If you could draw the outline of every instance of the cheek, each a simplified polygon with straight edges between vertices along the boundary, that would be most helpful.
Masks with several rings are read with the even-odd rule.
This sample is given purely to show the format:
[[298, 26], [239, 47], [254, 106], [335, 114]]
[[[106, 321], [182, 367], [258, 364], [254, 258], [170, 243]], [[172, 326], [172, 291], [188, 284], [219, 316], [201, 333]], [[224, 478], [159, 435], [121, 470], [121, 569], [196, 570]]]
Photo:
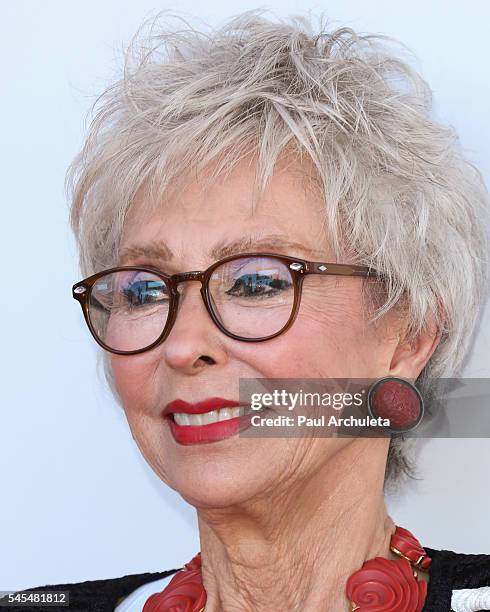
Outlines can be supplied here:
[[129, 417], [132, 411], [136, 411], [147, 404], [152, 388], [151, 382], [156, 366], [154, 358], [151, 358], [151, 353], [146, 354], [129, 356], [123, 356], [111, 354], [111, 361], [114, 380], [117, 390], [121, 398], [125, 410]]
[[123, 407], [132, 436], [142, 455], [155, 472], [160, 475], [163, 481], [167, 482], [166, 467], [162, 460], [165, 455], [163, 444], [165, 425], [160, 415], [160, 407], [155, 400], [155, 381], [154, 374], [156, 366], [155, 360], [150, 358], [150, 352], [148, 355], [132, 356], [127, 357], [111, 354], [111, 361], [115, 385], [122, 401]]
[[379, 345], [375, 330], [368, 325], [363, 311], [360, 294], [356, 288], [347, 286], [331, 287], [329, 292], [323, 287], [313, 285], [304, 287], [302, 300], [297, 318], [291, 328], [268, 345], [255, 346], [256, 364], [264, 376], [269, 377], [313, 378], [332, 377], [365, 377], [371, 374], [373, 355]]

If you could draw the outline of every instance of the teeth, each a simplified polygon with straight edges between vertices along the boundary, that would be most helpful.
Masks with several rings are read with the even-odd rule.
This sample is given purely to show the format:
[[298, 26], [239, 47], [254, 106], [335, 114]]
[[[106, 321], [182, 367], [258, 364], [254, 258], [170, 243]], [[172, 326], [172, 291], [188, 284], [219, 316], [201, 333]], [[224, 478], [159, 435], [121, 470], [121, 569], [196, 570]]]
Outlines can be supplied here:
[[174, 417], [175, 422], [179, 425], [190, 425], [189, 419], [189, 415], [185, 413], [176, 413], [175, 412]]
[[219, 411], [219, 421], [223, 421], [228, 420], [233, 417], [231, 415], [233, 410], [237, 410], [236, 409], [230, 408], [224, 408]]
[[201, 424], [203, 425], [211, 423], [218, 421], [218, 410], [214, 410], [207, 413], [205, 413], [198, 415], [191, 415], [193, 416], [197, 416], [201, 418]]
[[218, 409], [206, 413], [200, 414], [174, 413], [173, 416], [175, 421], [178, 425], [193, 426], [205, 425], [235, 418], [245, 415], [245, 407], [240, 406], [240, 407]]

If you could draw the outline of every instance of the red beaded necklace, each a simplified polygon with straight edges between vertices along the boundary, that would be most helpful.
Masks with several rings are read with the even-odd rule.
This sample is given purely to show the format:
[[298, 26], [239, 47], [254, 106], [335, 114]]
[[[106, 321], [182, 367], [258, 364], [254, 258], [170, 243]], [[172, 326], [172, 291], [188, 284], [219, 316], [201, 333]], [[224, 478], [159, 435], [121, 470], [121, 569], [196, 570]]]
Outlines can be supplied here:
[[[351, 605], [351, 611], [368, 612], [421, 612], [427, 593], [427, 582], [423, 580], [419, 581], [417, 571], [429, 569], [431, 561], [417, 539], [407, 530], [397, 526], [390, 540], [390, 550], [401, 558], [390, 560], [380, 557], [366, 561], [361, 568], [352, 574], [347, 581], [345, 593]], [[143, 612], [204, 612], [206, 601], [206, 593], [202, 581], [200, 552], [189, 563], [185, 564], [184, 569], [175, 574], [162, 592], [150, 595], [143, 608]]]

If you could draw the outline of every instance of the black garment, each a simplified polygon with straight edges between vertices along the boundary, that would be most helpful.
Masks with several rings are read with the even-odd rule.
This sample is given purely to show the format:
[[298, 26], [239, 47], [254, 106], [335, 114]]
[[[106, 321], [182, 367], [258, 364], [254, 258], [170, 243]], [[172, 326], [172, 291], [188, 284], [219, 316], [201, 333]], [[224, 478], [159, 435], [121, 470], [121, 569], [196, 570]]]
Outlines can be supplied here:
[[[490, 554], [465, 554], [444, 550], [436, 550], [423, 546], [428, 556], [432, 558], [432, 562], [429, 571], [428, 591], [426, 601], [422, 612], [450, 612], [452, 589], [476, 588], [490, 585]], [[482, 612], [489, 612], [488, 609]]]
[[[428, 592], [423, 612], [450, 612], [452, 589], [475, 588], [490, 585], [490, 555], [482, 554], [465, 554], [444, 550], [435, 550], [428, 547], [424, 547], [432, 562], [429, 573]], [[112, 579], [89, 581], [59, 585], [49, 585], [25, 590], [20, 592], [27, 593], [31, 590], [69, 590], [70, 607], [35, 606], [31, 607], [0, 607], [0, 611], [7, 610], [14, 612], [62, 612], [66, 610], [80, 612], [113, 612], [120, 598], [127, 596], [142, 584], [165, 577], [178, 570], [171, 570], [162, 572], [135, 574]], [[269, 612], [280, 612], [273, 609]]]

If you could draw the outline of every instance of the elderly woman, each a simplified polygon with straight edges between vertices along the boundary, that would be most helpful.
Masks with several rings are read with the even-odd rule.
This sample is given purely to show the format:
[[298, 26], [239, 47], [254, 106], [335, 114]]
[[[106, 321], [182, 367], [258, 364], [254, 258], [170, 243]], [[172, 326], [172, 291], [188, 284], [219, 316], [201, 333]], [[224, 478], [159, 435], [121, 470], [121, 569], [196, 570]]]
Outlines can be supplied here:
[[95, 341], [99, 343], [109, 384], [124, 410], [134, 439], [154, 472], [197, 510], [201, 552], [182, 569], [67, 585], [74, 610], [234, 612], [386, 610], [412, 612], [462, 610], [454, 593], [475, 588], [481, 605], [464, 609], [489, 609], [490, 556], [461, 554], [425, 548], [386, 514], [384, 487], [412, 469], [408, 441], [402, 436], [246, 436], [251, 419], [240, 398], [240, 379], [392, 379], [416, 383], [422, 394], [430, 378], [455, 375], [470, 346], [485, 288], [485, 233], [486, 193], [478, 172], [464, 159], [453, 131], [435, 122], [430, 116], [430, 91], [422, 78], [396, 56], [385, 38], [359, 35], [347, 28], [316, 33], [304, 18], [276, 24], [252, 10], [205, 35], [190, 28], [152, 31], [147, 46], [131, 45], [123, 77], [102, 96], [86, 144], [70, 170], [72, 226], [79, 244], [82, 279], [73, 288]]

